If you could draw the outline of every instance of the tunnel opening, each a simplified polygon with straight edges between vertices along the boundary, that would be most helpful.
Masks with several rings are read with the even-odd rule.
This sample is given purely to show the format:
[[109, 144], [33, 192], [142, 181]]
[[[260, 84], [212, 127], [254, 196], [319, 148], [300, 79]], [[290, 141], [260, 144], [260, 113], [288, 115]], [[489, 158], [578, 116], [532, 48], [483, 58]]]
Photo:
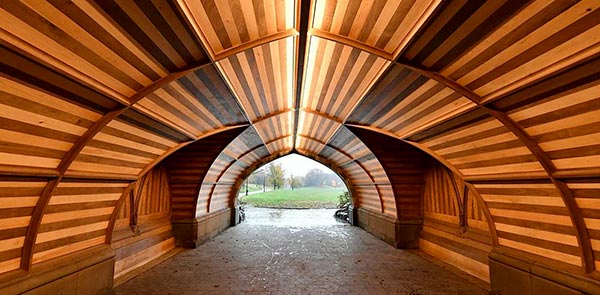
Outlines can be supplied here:
[[296, 153], [292, 153], [276, 159], [260, 166], [249, 174], [243, 181], [238, 191], [236, 202], [241, 209], [242, 219], [254, 224], [265, 224], [295, 226], [304, 226], [308, 224], [334, 225], [336, 221], [349, 223], [349, 211], [352, 205], [352, 195], [343, 178], [330, 168], [316, 161]]

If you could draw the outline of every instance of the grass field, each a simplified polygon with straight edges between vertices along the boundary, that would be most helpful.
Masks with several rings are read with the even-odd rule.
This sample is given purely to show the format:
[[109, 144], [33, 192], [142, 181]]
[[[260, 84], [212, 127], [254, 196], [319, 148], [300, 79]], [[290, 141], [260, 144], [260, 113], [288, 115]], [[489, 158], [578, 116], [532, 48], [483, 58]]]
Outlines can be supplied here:
[[256, 207], [279, 208], [336, 208], [338, 204], [338, 197], [346, 188], [310, 187], [292, 190], [290, 189], [283, 189], [261, 193], [254, 194], [247, 196], [241, 196], [239, 199], [241, 204], [247, 204]]

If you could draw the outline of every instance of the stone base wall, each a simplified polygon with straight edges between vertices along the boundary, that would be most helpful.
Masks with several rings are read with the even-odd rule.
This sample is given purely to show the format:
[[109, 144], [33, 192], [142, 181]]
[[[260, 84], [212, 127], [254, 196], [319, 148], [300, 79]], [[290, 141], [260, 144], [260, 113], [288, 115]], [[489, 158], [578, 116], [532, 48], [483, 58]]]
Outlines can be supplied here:
[[235, 224], [237, 211], [228, 208], [191, 220], [177, 221], [173, 221], [173, 231], [175, 238], [175, 243], [177, 247], [190, 248], [195, 248], [197, 247], [226, 229]]
[[351, 222], [391, 245], [397, 248], [406, 249], [416, 249], [419, 245], [419, 237], [422, 226], [422, 219], [412, 220], [401, 220], [376, 212], [362, 208], [354, 208], [353, 216], [357, 218]]
[[114, 251], [107, 245], [102, 245], [62, 257], [37, 264], [33, 266], [30, 272], [24, 275], [19, 275], [12, 279], [7, 279], [0, 282], [0, 294], [82, 294], [112, 294], [114, 265], [115, 264]]
[[516, 258], [512, 255], [508, 255], [496, 249], [494, 249], [489, 256], [491, 294], [532, 295], [563, 295], [586, 294], [600, 294], [600, 282], [590, 278], [576, 275], [571, 272], [562, 271], [554, 268], [521, 258]]

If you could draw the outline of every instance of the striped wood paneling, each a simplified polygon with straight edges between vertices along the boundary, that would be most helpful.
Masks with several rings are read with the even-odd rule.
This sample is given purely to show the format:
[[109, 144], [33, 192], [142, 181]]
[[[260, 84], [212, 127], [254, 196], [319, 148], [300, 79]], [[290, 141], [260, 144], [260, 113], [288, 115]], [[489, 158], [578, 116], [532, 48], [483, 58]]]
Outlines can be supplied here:
[[295, 52], [294, 37], [289, 37], [249, 49], [215, 63], [223, 73], [239, 100], [244, 110], [252, 122], [267, 115], [289, 110], [293, 105], [293, 98], [294, 58]]
[[[427, 173], [423, 198], [424, 222], [419, 243], [421, 250], [442, 260], [482, 280], [489, 282], [488, 255], [492, 248], [492, 242], [485, 219], [476, 221], [475, 217], [483, 216], [481, 209], [474, 205], [473, 195], [469, 194], [465, 201], [464, 196], [464, 183], [461, 179], [439, 164], [435, 164]], [[467, 218], [466, 224], [461, 224], [461, 218]], [[455, 187], [459, 189], [457, 194]]]
[[72, 102], [64, 100], [57, 95], [34, 86], [8, 77], [3, 74], [0, 78], [0, 169], [10, 171], [22, 167], [53, 169], [57, 168], [65, 154], [96, 120], [101, 119], [101, 114]]
[[578, 206], [581, 210], [588, 233], [590, 238], [595, 260], [596, 269], [600, 269], [600, 180], [596, 179], [586, 179], [582, 180], [574, 180], [566, 184], [572, 192]]
[[[383, 194], [383, 192], [389, 193], [389, 191], [379, 191], [377, 185], [365, 169], [346, 154], [341, 152], [338, 148], [331, 146], [325, 146], [318, 155], [321, 157], [331, 160], [333, 164], [343, 171], [347, 181], [351, 183], [354, 188], [357, 195], [352, 197], [358, 202], [357, 207], [364, 207], [374, 211], [396, 216], [396, 213], [393, 194]], [[385, 188], [389, 186], [389, 181], [385, 181], [380, 184]], [[384, 196], [383, 203], [381, 202]]]
[[[315, 154], [319, 153], [323, 146], [323, 143], [327, 143], [341, 126], [341, 123], [337, 122], [326, 117], [315, 114], [314, 113], [300, 110], [298, 128], [297, 146], [301, 147], [304, 150], [309, 151]], [[316, 139], [311, 141], [305, 140], [305, 138], [309, 138]]]
[[352, 47], [317, 37], [309, 37], [308, 57], [306, 68], [306, 73], [312, 73], [306, 75], [303, 85], [301, 103], [302, 108], [320, 112], [344, 121], [380, 75], [390, 63], [384, 59]]
[[[269, 152], [263, 143], [261, 138], [254, 127], [250, 127], [246, 129], [234, 139], [230, 141], [212, 163], [207, 168], [206, 175], [202, 181], [197, 198], [196, 218], [213, 211], [213, 208], [221, 209], [223, 204], [228, 204], [229, 200], [230, 192], [233, 188], [235, 182], [244, 170], [258, 160], [269, 155]], [[213, 200], [216, 201], [217, 207], [211, 205]]]
[[394, 138], [379, 133], [364, 129], [350, 127], [349, 130], [366, 145], [372, 153], [365, 159], [371, 159], [371, 164], [363, 163], [363, 158], [358, 160], [362, 165], [371, 175], [378, 184], [389, 183], [391, 200], [384, 199], [384, 207], [391, 207], [389, 205], [385, 206], [386, 203], [391, 203], [396, 211], [398, 219], [415, 219], [422, 218], [423, 196], [423, 192], [425, 180], [425, 174], [432, 161], [428, 155], [408, 144]]
[[[122, 204], [121, 213], [118, 217], [112, 238], [111, 246], [115, 251], [115, 279], [135, 269], [169, 251], [175, 247], [170, 218], [170, 191], [166, 171], [162, 166], [157, 166], [147, 173], [143, 178], [138, 181], [131, 191], [130, 196], [126, 196], [127, 200]], [[138, 219], [132, 222], [136, 228], [129, 228], [131, 215]], [[130, 211], [125, 214], [124, 210], [130, 210], [133, 202], [135, 212]]]
[[419, 143], [445, 159], [466, 177], [476, 176], [490, 178], [496, 178], [505, 175], [514, 175], [518, 174], [528, 177], [544, 177], [546, 173], [535, 157], [525, 145], [506, 127], [502, 123], [478, 109], [467, 113], [409, 137], [408, 139]]
[[275, 149], [269, 149], [272, 155], [282, 150], [291, 150], [293, 146], [293, 142], [288, 139], [282, 141], [279, 139], [287, 138], [293, 135], [293, 112], [290, 111], [255, 122], [254, 126], [257, 132], [264, 143], [272, 143], [268, 145]]
[[169, 73], [205, 57], [200, 46], [176, 8], [167, 1], [157, 0], [139, 5], [131, 1], [116, 1], [82, 2], [72, 3], [60, 0], [46, 1], [32, 1], [25, 0], [0, 3], [0, 26], [4, 29], [0, 38], [34, 57], [119, 100], [125, 102], [139, 90]]
[[489, 281], [488, 262], [488, 254], [491, 249], [492, 242], [489, 229], [482, 210], [478, 205], [471, 191], [465, 199], [464, 193], [464, 181], [437, 163], [428, 173], [425, 189], [424, 199], [425, 222], [422, 237], [423, 249], [440, 258], [450, 261], [458, 267], [483, 280]]
[[0, 274], [13, 270], [19, 269], [22, 255], [22, 250], [24, 243], [27, 230], [30, 223], [31, 217], [40, 195], [47, 183], [46, 181], [29, 179], [2, 179], [0, 182], [0, 190], [2, 193], [0, 197]]
[[33, 264], [101, 244], [105, 243], [105, 237], [111, 215], [117, 203], [128, 183], [104, 182], [91, 182], [63, 180], [54, 191], [42, 218], [33, 249]]
[[554, 260], [564, 263], [581, 266], [581, 253], [569, 213], [558, 191], [552, 183], [543, 183], [524, 182], [516, 183], [473, 184], [488, 206], [497, 231], [499, 244], [505, 246], [537, 255], [539, 262], [548, 259]]
[[67, 171], [67, 175], [77, 175], [91, 173], [136, 176], [149, 164], [168, 150], [180, 143], [191, 139], [186, 136], [132, 109], [126, 111], [106, 126], [87, 144], [76, 158]]
[[295, 28], [296, 22], [296, 0], [269, 0], [247, 1], [234, 0], [220, 1], [211, 0], [205, 1], [184, 0], [179, 3], [190, 19], [194, 23], [194, 27], [202, 37], [205, 43], [214, 55], [235, 47], [289, 30]]
[[409, 42], [419, 28], [441, 1], [434, 0], [412, 1], [371, 1], [349, 0], [344, 1], [326, 0], [315, 0], [314, 5], [314, 12], [312, 24], [312, 28], [348, 38], [378, 49], [393, 57]]
[[388, 69], [374, 86], [349, 118], [347, 123], [365, 125], [391, 132], [401, 138], [405, 137], [442, 122], [476, 107], [470, 100], [442, 84], [417, 73], [400, 65], [395, 64]]
[[522, 91], [516, 92], [494, 103], [495, 106], [507, 112], [509, 117], [519, 124], [546, 153], [559, 173], [564, 172], [570, 175], [598, 175], [600, 168], [600, 82], [598, 68], [600, 64], [600, 58], [595, 58], [587, 63], [555, 76]]
[[234, 138], [241, 134], [247, 133], [244, 128], [240, 127], [215, 134], [195, 142], [183, 148], [165, 159], [165, 167], [167, 171], [171, 192], [172, 220], [192, 219], [191, 218], [197, 217], [196, 209], [204, 208], [203, 212], [206, 212], [206, 200], [198, 196], [200, 188], [203, 183], [204, 179], [210, 175], [210, 168], [214, 160]]
[[208, 65], [160, 88], [139, 101], [134, 107], [149, 116], [180, 131], [193, 137], [198, 137], [205, 133], [230, 125], [235, 125], [247, 122], [239, 106], [214, 66]]
[[500, 96], [586, 58], [597, 52], [597, 37], [600, 33], [600, 27], [597, 20], [600, 16], [600, 3], [594, 0], [574, 1], [516, 1], [502, 0], [475, 2], [447, 1], [445, 6], [438, 15], [433, 16], [431, 23], [416, 37], [414, 43], [404, 52], [403, 57], [432, 69], [470, 89], [487, 100]]

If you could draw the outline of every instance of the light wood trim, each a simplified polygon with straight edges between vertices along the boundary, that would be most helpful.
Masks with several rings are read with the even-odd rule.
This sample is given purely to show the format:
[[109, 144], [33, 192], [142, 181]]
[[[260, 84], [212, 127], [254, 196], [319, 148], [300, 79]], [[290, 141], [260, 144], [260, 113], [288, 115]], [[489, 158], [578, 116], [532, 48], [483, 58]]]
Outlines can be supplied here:
[[257, 117], [254, 121], [253, 124], [255, 124], [268, 119], [282, 115], [289, 112], [294, 111], [293, 107], [288, 109], [280, 110], [276, 112], [264, 115], [264, 116]]
[[20, 268], [28, 272], [31, 269], [33, 257], [33, 248], [35, 244], [38, 232], [45, 210], [54, 191], [62, 179], [62, 175], [57, 178], [52, 180], [47, 183], [40, 196], [31, 217], [29, 225], [26, 234], [22, 252]]
[[499, 245], [499, 242], [496, 227], [489, 209], [485, 202], [479, 193], [476, 189], [472, 184], [465, 181], [466, 187], [472, 192], [474, 196], [476, 201], [483, 212], [487, 222], [491, 238], [492, 244], [494, 247]]
[[[284, 134], [284, 135], [277, 137], [268, 141], [264, 142], [265, 147], [266, 146], [271, 143], [275, 142], [279, 140], [284, 139], [288, 137], [292, 136], [292, 134]], [[268, 147], [267, 148], [268, 150]]]
[[230, 48], [213, 55], [214, 61], [218, 61], [247, 50], [256, 47], [275, 41], [287, 38], [296, 36], [300, 33], [295, 29], [288, 29], [288, 30], [269, 35], [247, 42]]
[[370, 46], [363, 43], [346, 37], [321, 30], [313, 28], [308, 31], [308, 35], [317, 37], [339, 43], [358, 49], [377, 56], [390, 61], [394, 59], [393, 55], [388, 53], [384, 51]]
[[111, 111], [106, 114], [99, 120], [94, 123], [77, 141], [65, 155], [58, 166], [58, 170], [60, 175], [64, 175], [68, 168], [87, 144], [106, 126], [122, 113], [128, 109], [128, 107], [121, 107], [121, 108]]
[[454, 81], [443, 76], [438, 73], [421, 66], [413, 64], [405, 60], [395, 63], [417, 72], [422, 75], [434, 80], [454, 90], [470, 100], [483, 110], [500, 122], [508, 129], [527, 147], [544, 169], [548, 177], [553, 183], [555, 187], [559, 192], [569, 213], [573, 225], [575, 230], [581, 253], [582, 266], [587, 273], [592, 273], [595, 269], [594, 258], [590, 240], [581, 211], [576, 202], [569, 188], [562, 182], [558, 180], [553, 176], [556, 169], [550, 158], [541, 148], [520, 126], [504, 113], [481, 104], [482, 98], [472, 91]]
[[58, 177], [61, 173], [56, 169], [51, 168], [29, 167], [21, 167], [9, 165], [0, 165], [0, 175], [9, 176], [21, 176], [54, 177]]
[[332, 116], [325, 113], [323, 113], [307, 108], [302, 108], [299, 110], [313, 115], [314, 115], [322, 117], [331, 121], [333, 121], [341, 124], [344, 122], [338, 118]]

